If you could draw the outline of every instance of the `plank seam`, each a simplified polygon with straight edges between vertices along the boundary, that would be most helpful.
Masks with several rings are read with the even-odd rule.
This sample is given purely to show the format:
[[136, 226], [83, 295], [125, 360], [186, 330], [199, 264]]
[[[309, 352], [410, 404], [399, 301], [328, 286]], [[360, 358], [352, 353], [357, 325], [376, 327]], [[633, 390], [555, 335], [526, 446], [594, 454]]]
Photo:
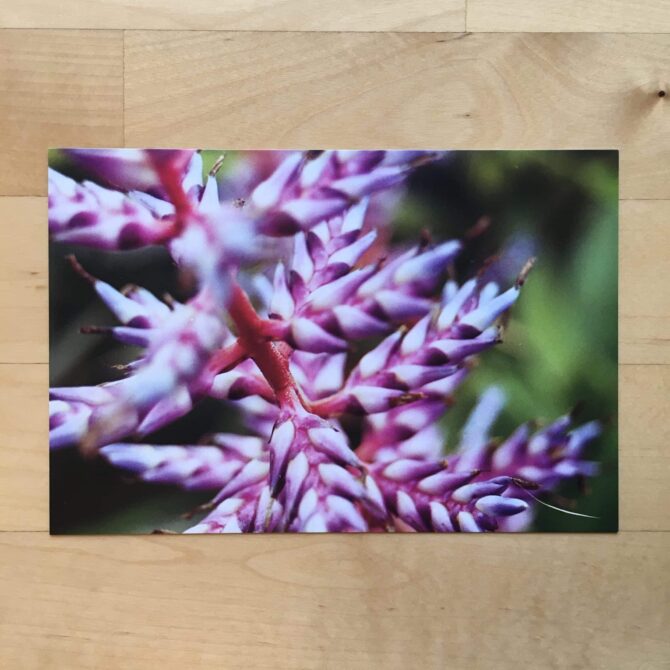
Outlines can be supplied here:
[[[74, 533], [70, 534], [60, 533], [51, 534], [48, 529], [0, 529], [0, 534], [42, 534], [57, 538], [89, 538], [98, 537], [139, 538], [146, 538], [157, 539], [157, 535], [150, 533], [110, 533], [80, 534]], [[613, 536], [625, 534], [670, 534], [670, 529], [621, 529], [615, 532], [590, 533], [570, 532], [542, 532], [506, 533], [505, 536], [532, 536], [536, 535], [561, 537], [568, 536], [586, 535], [591, 537], [596, 536]], [[341, 537], [339, 533], [326, 533], [329, 539]], [[366, 537], [371, 535], [370, 533], [354, 534], [359, 537]], [[419, 535], [427, 536], [436, 535], [433, 533], [424, 533]], [[178, 534], [174, 537], [186, 537], [182, 534]], [[199, 537], [212, 537], [209, 535], [202, 535]], [[169, 534], [161, 537], [171, 537]], [[349, 538], [352, 535], [344, 535]]]
[[126, 145], [126, 32], [125, 28], [122, 32], [122, 137], [124, 148]]
[[4, 26], [0, 28], [0, 33], [6, 31], [18, 31], [83, 32], [126, 32], [139, 33], [143, 32], [172, 33], [203, 33], [278, 34], [343, 35], [418, 35], [422, 36], [465, 35], [541, 35], [545, 34], [556, 35], [597, 35], [601, 36], [616, 35], [644, 36], [653, 35], [670, 35], [670, 31], [550, 31], [546, 30], [526, 31], [521, 30], [505, 31], [476, 31], [465, 30], [461, 31], [382, 30], [285, 30], [251, 29], [209, 28], [205, 29], [193, 28], [128, 28], [68, 27], [10, 27]]

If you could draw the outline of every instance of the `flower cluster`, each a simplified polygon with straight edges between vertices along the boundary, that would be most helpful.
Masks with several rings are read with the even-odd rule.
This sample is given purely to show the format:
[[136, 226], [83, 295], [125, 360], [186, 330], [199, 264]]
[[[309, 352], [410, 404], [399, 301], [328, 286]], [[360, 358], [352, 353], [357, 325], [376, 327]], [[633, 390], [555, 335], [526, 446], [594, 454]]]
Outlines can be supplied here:
[[[186, 532], [465, 531], [514, 531], [528, 528], [539, 497], [568, 478], [593, 476], [598, 464], [583, 459], [584, 448], [600, 431], [596, 422], [574, 427], [568, 415], [538, 429], [525, 424], [501, 441], [489, 433], [504, 400], [497, 386], [485, 391], [463, 429], [460, 445], [448, 455], [438, 421], [450, 406], [475, 357], [501, 342], [501, 319], [518, 299], [531, 264], [522, 267], [514, 284], [505, 288], [477, 277], [457, 282], [452, 267], [463, 246], [460, 241], [423, 242], [402, 250], [384, 244], [389, 198], [409, 173], [443, 154], [418, 151], [332, 151], [248, 153], [244, 173], [217, 181], [218, 164], [204, 177], [202, 157], [195, 151], [77, 150], [68, 152], [95, 181], [78, 182], [51, 169], [49, 176], [49, 223], [51, 240], [115, 251], [160, 244], [178, 265], [197, 279], [197, 291], [183, 302], [161, 300], [137, 285], [119, 290], [89, 274], [73, 257], [70, 261], [120, 322], [116, 327], [83, 329], [105, 334], [141, 349], [121, 380], [90, 387], [52, 388], [50, 395], [50, 447], [78, 446], [145, 481], [213, 492], [202, 519]], [[205, 396], [237, 408], [249, 434], [217, 433], [189, 446], [152, 444], [151, 433], [186, 414]], [[354, 441], [347, 427], [351, 416], [363, 417], [360, 436]]]

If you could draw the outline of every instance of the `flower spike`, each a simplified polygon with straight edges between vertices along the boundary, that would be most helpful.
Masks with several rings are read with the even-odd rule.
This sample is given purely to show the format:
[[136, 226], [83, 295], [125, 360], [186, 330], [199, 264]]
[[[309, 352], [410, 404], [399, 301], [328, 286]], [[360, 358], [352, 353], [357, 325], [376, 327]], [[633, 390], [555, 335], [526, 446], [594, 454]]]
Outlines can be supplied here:
[[[84, 334], [107, 334], [121, 345], [139, 348], [135, 360], [116, 367], [121, 379], [94, 386], [55, 387], [50, 390], [50, 445], [54, 450], [76, 445], [144, 483], [208, 492], [211, 499], [195, 511], [188, 533], [322, 532], [511, 532], [528, 528], [537, 507], [565, 480], [595, 476], [599, 466], [584, 454], [601, 429], [594, 420], [575, 427], [571, 413], [538, 428], [524, 423], [502, 440], [492, 432], [504, 404], [503, 385], [486, 389], [463, 428], [456, 448], [440, 424], [479, 356], [501, 343], [502, 329], [535, 261], [528, 261], [511, 285], [498, 286], [487, 270], [460, 278], [455, 262], [468, 239], [485, 231], [485, 220], [460, 240], [432, 240], [427, 233], [416, 244], [401, 248], [389, 244], [387, 224], [402, 193], [397, 187], [418, 167], [442, 158], [444, 153], [413, 150], [344, 150], [232, 153], [218, 159], [206, 175], [201, 154], [190, 150], [69, 150], [67, 156], [88, 179], [80, 182], [54, 170], [49, 170], [49, 228], [52, 242], [92, 247], [104, 253], [158, 245], [192, 287], [178, 299], [160, 299], [139, 285], [119, 288], [92, 275], [71, 255], [69, 262], [116, 318], [115, 326], [82, 326]], [[186, 444], [161, 444], [161, 429], [187, 414], [202, 400], [230, 408], [237, 417], [233, 432], [214, 432]]]

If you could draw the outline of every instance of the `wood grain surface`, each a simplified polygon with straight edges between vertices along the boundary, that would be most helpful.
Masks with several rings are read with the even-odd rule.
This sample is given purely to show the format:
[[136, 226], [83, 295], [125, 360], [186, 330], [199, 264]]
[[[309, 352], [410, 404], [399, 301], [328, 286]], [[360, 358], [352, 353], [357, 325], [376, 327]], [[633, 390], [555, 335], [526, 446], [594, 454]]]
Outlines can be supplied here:
[[547, 32], [571, 31], [576, 32], [666, 32], [670, 30], [670, 13], [666, 0], [568, 0], [471, 0], [467, 1], [467, 29], [471, 31], [502, 32], [516, 31]]
[[[177, 2], [173, 0], [29, 0], [0, 5], [0, 631], [0, 668], [15, 669], [287, 668], [667, 668], [670, 664], [670, 488], [667, 484], [670, 462], [670, 287], [670, 9], [664, 0], [545, 0], [335, 1], [279, 0]], [[620, 532], [616, 535], [234, 537], [52, 537], [48, 536], [46, 149], [56, 146], [354, 147], [571, 148], [620, 148]]]
[[122, 668], [126, 670], [153, 668], [356, 669], [459, 668], [666, 668], [670, 645], [667, 638], [667, 594], [658, 581], [670, 568], [665, 534], [620, 532], [618, 536], [502, 535], [492, 538], [423, 536], [366, 536], [232, 537], [222, 548], [221, 538], [97, 537], [50, 538], [43, 533], [5, 533], [0, 536], [0, 579], [13, 586], [4, 598], [3, 652], [16, 668]]
[[367, 0], [249, 0], [192, 0], [187, 3], [179, 0], [50, 0], [25, 0], [15, 3], [4, 3], [0, 9], [0, 28], [35, 28], [156, 29], [271, 31], [313, 31], [317, 32], [348, 31], [360, 32], [385, 31], [463, 31], [465, 27], [465, 5], [463, 0]]
[[2, 30], [0, 34], [0, 150], [3, 159], [0, 168], [0, 194], [25, 195], [46, 192], [46, 155], [48, 147], [67, 146], [120, 146], [123, 142], [123, 36], [121, 32], [99, 31], [46, 31]]
[[190, 146], [202, 142], [209, 146], [286, 148], [390, 146], [425, 148], [446, 145], [455, 148], [621, 148], [621, 197], [626, 198], [670, 198], [670, 103], [657, 95], [670, 71], [670, 39], [667, 35], [387, 34], [242, 33], [129, 31], [126, 36], [125, 100], [125, 141], [131, 146]]

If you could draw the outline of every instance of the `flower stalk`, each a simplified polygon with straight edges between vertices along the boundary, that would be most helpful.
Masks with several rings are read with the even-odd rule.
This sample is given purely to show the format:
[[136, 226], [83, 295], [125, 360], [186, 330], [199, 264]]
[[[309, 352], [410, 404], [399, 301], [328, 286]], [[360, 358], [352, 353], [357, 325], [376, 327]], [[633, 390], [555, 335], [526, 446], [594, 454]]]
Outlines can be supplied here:
[[289, 368], [288, 356], [276, 343], [268, 339], [264, 326], [265, 322], [259, 317], [247, 295], [236, 282], [232, 289], [228, 309], [231, 318], [237, 328], [240, 345], [258, 366], [275, 393], [280, 406], [289, 405], [299, 397], [297, 387]]

